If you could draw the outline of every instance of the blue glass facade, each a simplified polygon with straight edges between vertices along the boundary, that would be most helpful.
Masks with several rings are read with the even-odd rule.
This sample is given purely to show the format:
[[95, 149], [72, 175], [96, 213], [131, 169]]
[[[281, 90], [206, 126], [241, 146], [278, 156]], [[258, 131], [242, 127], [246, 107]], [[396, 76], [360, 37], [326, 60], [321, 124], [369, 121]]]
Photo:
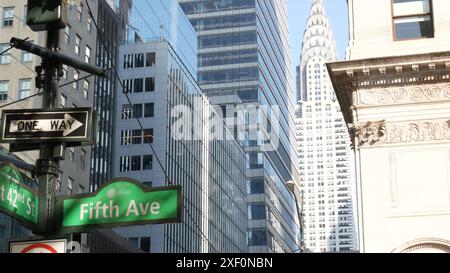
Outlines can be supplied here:
[[131, 11], [128, 21], [128, 42], [138, 42], [140, 39], [142, 42], [163, 39], [169, 42], [175, 50], [176, 54], [179, 54], [184, 64], [192, 71], [197, 71], [197, 39], [191, 39], [196, 33], [178, 4], [176, 0], [133, 0]]
[[[247, 156], [247, 192], [249, 201], [265, 196], [265, 202], [249, 202], [248, 239], [249, 251], [254, 252], [290, 252], [299, 249], [300, 231], [296, 208], [293, 196], [287, 189], [284, 183], [290, 180], [299, 181], [298, 172], [294, 161], [296, 157], [294, 146], [294, 95], [290, 68], [289, 45], [287, 25], [287, 1], [281, 0], [178, 0], [197, 32], [199, 53], [198, 58], [199, 71], [198, 76], [200, 85], [212, 102], [222, 105], [237, 105], [276, 106], [280, 107], [279, 126], [278, 136], [281, 144], [268, 151], [260, 149], [263, 142], [259, 140], [242, 140]], [[267, 208], [264, 210], [266, 222], [262, 226], [260, 219], [252, 219], [253, 208], [260, 208], [257, 214], [260, 218], [262, 204]]]
[[[144, 242], [151, 241], [148, 252], [178, 253], [238, 253], [247, 252], [246, 238], [247, 234], [247, 210], [245, 188], [245, 152], [229, 131], [227, 139], [215, 139], [208, 128], [223, 128], [223, 119], [208, 119], [212, 116], [219, 116], [199, 87], [197, 81], [197, 34], [175, 0], [152, 0], [148, 1], [132, 1], [128, 37], [133, 38], [119, 48], [119, 76], [128, 89], [127, 94], [131, 101], [132, 105], [121, 91], [116, 102], [116, 113], [115, 156], [114, 169], [115, 177], [131, 177], [151, 187], [174, 185], [181, 185], [183, 190], [183, 222], [174, 224], [145, 226], [116, 229], [119, 233], [141, 248]], [[187, 127], [193, 139], [177, 139], [176, 124], [181, 123]], [[179, 106], [189, 110], [189, 115], [173, 116], [173, 109]], [[156, 161], [156, 154], [165, 168], [166, 175]], [[138, 124], [133, 115], [139, 117], [144, 130]], [[193, 120], [192, 127], [187, 124]], [[148, 146], [152, 143], [154, 151]]]

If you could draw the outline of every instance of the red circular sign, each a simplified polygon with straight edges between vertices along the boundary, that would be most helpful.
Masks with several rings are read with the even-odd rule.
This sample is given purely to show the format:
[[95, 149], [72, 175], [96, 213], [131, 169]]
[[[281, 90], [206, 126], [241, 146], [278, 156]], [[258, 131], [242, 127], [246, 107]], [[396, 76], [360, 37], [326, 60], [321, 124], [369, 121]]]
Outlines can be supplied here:
[[[59, 253], [54, 248], [49, 245], [41, 243], [37, 243], [29, 246], [23, 249], [20, 253], [27, 253], [33, 250], [42, 249], [47, 251], [43, 253]], [[44, 252], [39, 252], [42, 253]]]

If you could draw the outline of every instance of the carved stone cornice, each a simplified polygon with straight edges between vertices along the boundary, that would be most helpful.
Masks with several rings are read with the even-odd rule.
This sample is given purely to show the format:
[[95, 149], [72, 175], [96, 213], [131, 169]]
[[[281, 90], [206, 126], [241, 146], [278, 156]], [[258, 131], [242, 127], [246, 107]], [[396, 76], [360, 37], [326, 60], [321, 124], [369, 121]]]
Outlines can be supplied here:
[[394, 87], [388, 88], [364, 90], [358, 90], [354, 99], [354, 103], [356, 107], [374, 106], [387, 105], [410, 104], [443, 101], [450, 101], [450, 83], [440, 83], [436, 84], [432, 84], [417, 86]]
[[[328, 63], [327, 66], [333, 86], [347, 124], [351, 124], [358, 121], [354, 119], [353, 112], [354, 108], [358, 108], [362, 100], [368, 107], [368, 101], [372, 101], [381, 105], [388, 103], [412, 103], [426, 99], [434, 101], [439, 99], [434, 96], [441, 96], [447, 99], [448, 89], [445, 85], [450, 83], [450, 51], [444, 52], [434, 52], [430, 53], [356, 60], [342, 62]], [[365, 93], [365, 97], [358, 97], [358, 91], [364, 92], [369, 91], [373, 93]], [[440, 86], [438, 94], [436, 89], [423, 87], [434, 85]], [[405, 88], [413, 93], [410, 94], [402, 91]], [[420, 87], [425, 93], [419, 91], [416, 87]], [[373, 94], [374, 90], [380, 91]], [[355, 101], [359, 98], [361, 101]], [[393, 93], [392, 90], [398, 91]]]
[[358, 140], [358, 148], [380, 145], [384, 145], [408, 143], [441, 142], [439, 141], [450, 141], [450, 120], [446, 121], [444, 121], [401, 123], [385, 123], [385, 121], [374, 122], [370, 122], [355, 127], [355, 135]]
[[363, 125], [357, 126], [355, 128], [355, 135], [358, 139], [358, 146], [360, 147], [366, 145], [374, 145], [380, 142], [386, 135], [386, 127], [384, 119], [383, 121], [373, 122], [369, 122]]

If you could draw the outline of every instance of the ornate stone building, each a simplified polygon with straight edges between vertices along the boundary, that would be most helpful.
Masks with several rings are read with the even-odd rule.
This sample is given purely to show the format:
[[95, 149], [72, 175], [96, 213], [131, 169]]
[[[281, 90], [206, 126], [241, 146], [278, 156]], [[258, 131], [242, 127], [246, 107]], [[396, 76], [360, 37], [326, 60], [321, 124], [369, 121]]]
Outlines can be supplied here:
[[349, 0], [350, 30], [350, 44], [347, 54], [349, 61], [328, 64], [328, 69], [347, 124], [353, 136], [356, 158], [360, 251], [365, 252], [450, 252], [450, 61], [450, 27], [449, 20], [444, 11], [450, 9], [450, 2], [443, 0], [421, 0], [415, 1], [383, 0], [375, 7], [367, 0]]

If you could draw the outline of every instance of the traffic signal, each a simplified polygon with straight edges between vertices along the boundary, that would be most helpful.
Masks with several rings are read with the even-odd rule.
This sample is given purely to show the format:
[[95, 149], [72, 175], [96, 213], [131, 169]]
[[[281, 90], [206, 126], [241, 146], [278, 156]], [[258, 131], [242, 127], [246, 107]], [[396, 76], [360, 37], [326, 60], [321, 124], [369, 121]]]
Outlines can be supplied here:
[[67, 17], [67, 13], [65, 1], [61, 0], [28, 0], [27, 13], [27, 23], [30, 28], [34, 31], [43, 31], [51, 29], [62, 29], [66, 27]]

